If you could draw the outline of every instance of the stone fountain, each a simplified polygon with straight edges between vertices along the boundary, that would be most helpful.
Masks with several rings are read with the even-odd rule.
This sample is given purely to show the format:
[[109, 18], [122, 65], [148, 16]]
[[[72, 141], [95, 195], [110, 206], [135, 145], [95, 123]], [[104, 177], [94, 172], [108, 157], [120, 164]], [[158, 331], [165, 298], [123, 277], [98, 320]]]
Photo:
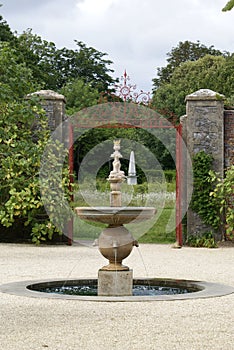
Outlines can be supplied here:
[[125, 181], [126, 177], [121, 168], [120, 158], [122, 158], [120, 151], [120, 139], [114, 142], [114, 151], [111, 157], [113, 159], [113, 169], [109, 175], [108, 180], [110, 184], [110, 207], [78, 207], [74, 210], [81, 219], [108, 224], [108, 227], [103, 230], [98, 239], [98, 246], [99, 250], [104, 257], [109, 260], [109, 264], [102, 267], [98, 273], [98, 295], [103, 296], [128, 296], [132, 295], [133, 276], [133, 271], [129, 267], [122, 264], [122, 260], [129, 256], [134, 246], [138, 246], [138, 242], [134, 239], [132, 235], [124, 225], [132, 222], [137, 223], [152, 218], [156, 211], [154, 207], [122, 207], [121, 194], [121, 184]]

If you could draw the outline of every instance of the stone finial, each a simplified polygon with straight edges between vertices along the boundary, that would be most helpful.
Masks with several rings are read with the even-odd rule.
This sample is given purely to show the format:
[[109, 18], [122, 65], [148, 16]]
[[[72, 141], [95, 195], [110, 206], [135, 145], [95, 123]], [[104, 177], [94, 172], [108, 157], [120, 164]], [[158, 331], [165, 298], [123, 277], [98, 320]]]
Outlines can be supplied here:
[[191, 100], [222, 100], [226, 97], [225, 96], [214, 91], [209, 89], [200, 89], [189, 95], [187, 95], [185, 99], [186, 101]]

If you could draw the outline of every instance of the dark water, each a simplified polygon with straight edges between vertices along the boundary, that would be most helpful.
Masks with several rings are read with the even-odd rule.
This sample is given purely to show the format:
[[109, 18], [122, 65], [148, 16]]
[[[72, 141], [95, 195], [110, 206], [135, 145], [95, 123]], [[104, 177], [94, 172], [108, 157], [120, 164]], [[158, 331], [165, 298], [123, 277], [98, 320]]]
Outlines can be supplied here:
[[[47, 287], [40, 287], [35, 290], [46, 293], [53, 293], [66, 295], [89, 296], [97, 296], [97, 285], [93, 285], [87, 286], [83, 285], [71, 286]], [[157, 286], [137, 285], [133, 285], [133, 296], [150, 296], [165, 295], [184, 294], [192, 291], [184, 288]]]

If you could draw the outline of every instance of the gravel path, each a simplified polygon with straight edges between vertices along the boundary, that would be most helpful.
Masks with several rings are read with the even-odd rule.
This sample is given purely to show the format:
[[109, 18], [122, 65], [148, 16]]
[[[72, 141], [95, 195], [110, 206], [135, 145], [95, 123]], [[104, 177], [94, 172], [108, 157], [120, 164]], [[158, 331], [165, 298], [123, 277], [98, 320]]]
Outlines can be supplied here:
[[[107, 350], [111, 349], [128, 350], [234, 350], [234, 294], [216, 298], [170, 301], [110, 303], [106, 302], [88, 302], [73, 300], [37, 299], [0, 293], [0, 350], [39, 350], [43, 349], [60, 350]], [[96, 277], [98, 268], [104, 265], [106, 261], [100, 254], [96, 248], [75, 245], [71, 247], [65, 246], [39, 246], [8, 244], [0, 244], [0, 284], [33, 279], [67, 278]], [[133, 269], [135, 277], [165, 277], [170, 278], [203, 280], [209, 282], [216, 282], [234, 286], [234, 248], [204, 249], [189, 248], [173, 249], [168, 245], [152, 245], [142, 244], [139, 249], [135, 248], [125, 263]]]

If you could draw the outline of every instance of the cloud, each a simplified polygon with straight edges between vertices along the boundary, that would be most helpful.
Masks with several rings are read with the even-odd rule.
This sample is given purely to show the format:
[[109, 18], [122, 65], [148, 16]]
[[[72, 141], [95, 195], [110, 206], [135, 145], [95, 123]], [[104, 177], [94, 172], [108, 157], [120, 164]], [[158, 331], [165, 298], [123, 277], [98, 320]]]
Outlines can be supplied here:
[[69, 0], [69, 7], [67, 4], [64, 0], [39, 0], [41, 1], [33, 0], [2, 0], [1, 2], [3, 5], [3, 9], [5, 9], [8, 13], [15, 14], [23, 14], [23, 12], [26, 16], [28, 13], [33, 13], [37, 11], [41, 12], [42, 11], [47, 9], [50, 10], [69, 8], [72, 6], [75, 7], [78, 1], [76, 0]]

